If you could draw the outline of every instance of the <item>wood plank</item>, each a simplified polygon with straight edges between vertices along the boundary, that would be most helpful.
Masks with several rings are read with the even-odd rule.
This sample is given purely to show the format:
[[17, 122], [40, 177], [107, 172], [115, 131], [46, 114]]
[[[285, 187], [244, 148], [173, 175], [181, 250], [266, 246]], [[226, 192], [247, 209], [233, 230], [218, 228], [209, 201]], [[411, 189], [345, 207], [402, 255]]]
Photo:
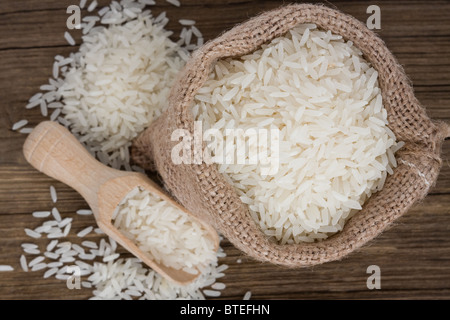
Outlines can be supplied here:
[[[0, 21], [0, 34], [8, 34], [8, 38], [0, 39], [0, 49], [15, 47], [47, 46], [66, 45], [65, 41], [62, 35], [65, 30], [65, 21], [68, 16], [64, 10], [74, 2], [67, 0], [54, 3], [49, 7], [45, 7], [45, 2], [35, 6], [30, 6], [26, 0], [20, 0], [24, 3], [12, 4], [6, 1], [4, 7], [0, 7], [0, 13], [3, 17]], [[169, 29], [176, 31], [181, 29], [177, 21], [182, 18], [190, 17], [198, 20], [199, 29], [204, 30], [205, 39], [211, 39], [225, 30], [265, 10], [275, 8], [280, 5], [280, 1], [240, 1], [224, 6], [222, 1], [208, 0], [210, 1], [189, 1], [179, 9], [163, 2], [153, 9], [155, 15], [164, 10], [170, 10], [168, 15], [171, 20], [168, 25]], [[382, 13], [382, 29], [377, 31], [385, 40], [391, 37], [416, 37], [421, 36], [432, 37], [449, 35], [450, 21], [442, 12], [450, 11], [450, 3], [443, 1], [409, 2], [407, 6], [401, 5], [401, 1], [393, 1], [391, 2], [382, 2], [380, 6]], [[365, 9], [373, 3], [369, 1], [336, 2], [336, 8], [355, 17], [364, 22], [368, 19]], [[79, 39], [80, 31], [73, 31], [75, 38]], [[100, 1], [99, 8], [109, 1]], [[323, 3], [317, 0], [310, 3]], [[208, 10], [203, 16], [202, 10]], [[83, 16], [90, 13], [83, 11]]]
[[[240, 299], [247, 290], [251, 290], [255, 299], [276, 298], [282, 299], [297, 298], [340, 298], [344, 299], [361, 298], [375, 298], [448, 297], [450, 281], [450, 244], [448, 218], [450, 211], [450, 195], [433, 195], [402, 217], [395, 225], [372, 242], [343, 260], [309, 268], [294, 270], [258, 262], [244, 256], [226, 241], [222, 245], [229, 256], [220, 261], [230, 265], [225, 277], [220, 280], [228, 285], [221, 298]], [[0, 251], [0, 262], [14, 266], [17, 271], [12, 273], [0, 273], [0, 299], [9, 298], [17, 299], [26, 297], [32, 299], [41, 298], [43, 293], [46, 298], [55, 299], [69, 294], [63, 281], [42, 279], [43, 271], [23, 273], [19, 267], [20, 244], [31, 240], [23, 232], [23, 227], [38, 226], [39, 221], [28, 213], [0, 214], [0, 240], [2, 244]], [[71, 200], [70, 197], [62, 197], [58, 204], [63, 216], [73, 216], [73, 228], [76, 233], [94, 222], [92, 217], [74, 216], [72, 209], [77, 208], [81, 202]], [[382, 290], [369, 291], [366, 286], [367, 275], [366, 271], [368, 266], [373, 264], [380, 266]], [[76, 299], [89, 297], [90, 290], [72, 290], [70, 297]], [[35, 204], [25, 201], [22, 207], [31, 210], [38, 207], [45, 200], [41, 199]], [[67, 240], [77, 243], [82, 242], [75, 236], [71, 236]], [[40, 249], [44, 249], [47, 241], [39, 238]], [[97, 240], [98, 236], [91, 234], [86, 239]], [[19, 195], [23, 199], [29, 198], [30, 194], [26, 193]], [[237, 259], [242, 259], [242, 263], [236, 263]], [[52, 288], [48, 293], [46, 288]]]

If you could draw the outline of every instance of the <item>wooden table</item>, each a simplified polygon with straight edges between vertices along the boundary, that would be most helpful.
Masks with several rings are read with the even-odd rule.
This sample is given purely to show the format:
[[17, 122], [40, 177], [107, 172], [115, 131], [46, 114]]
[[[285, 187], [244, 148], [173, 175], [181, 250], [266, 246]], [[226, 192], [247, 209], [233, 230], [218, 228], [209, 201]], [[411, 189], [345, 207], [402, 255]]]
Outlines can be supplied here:
[[[48, 186], [53, 185], [57, 188], [59, 198], [57, 206], [63, 215], [70, 216], [78, 209], [87, 207], [85, 202], [74, 190], [37, 172], [28, 165], [22, 156], [21, 149], [25, 135], [10, 131], [12, 124], [21, 119], [28, 119], [33, 126], [44, 119], [37, 109], [25, 110], [25, 103], [51, 75], [53, 57], [57, 54], [66, 55], [77, 48], [69, 47], [63, 37], [67, 7], [78, 2], [67, 0], [1, 0], [0, 5], [0, 92], [1, 96], [0, 155], [0, 264], [13, 265], [15, 272], [0, 272], [0, 299], [84, 299], [90, 296], [90, 290], [68, 290], [61, 280], [42, 278], [43, 272], [23, 272], [19, 266], [20, 244], [29, 240], [22, 229], [37, 226], [39, 222], [30, 215], [32, 211], [52, 208]], [[446, 141], [443, 148], [443, 167], [437, 183], [425, 200], [396, 222], [394, 226], [363, 248], [341, 261], [299, 270], [291, 270], [255, 261], [245, 257], [226, 240], [221, 244], [228, 255], [223, 261], [230, 266], [223, 281], [228, 286], [222, 293], [222, 298], [241, 299], [247, 290], [251, 290], [255, 299], [292, 299], [431, 298], [450, 298], [450, 162], [450, 142]], [[377, 31], [402, 64], [413, 82], [418, 99], [426, 106], [431, 117], [450, 122], [450, 34], [450, 1], [376, 1], [381, 9], [381, 30]], [[181, 29], [177, 21], [182, 17], [194, 19], [207, 40], [213, 38], [223, 31], [263, 10], [280, 6], [283, 1], [221, 0], [183, 0], [180, 8], [174, 7], [161, 0], [157, 0], [158, 6], [152, 10], [157, 13], [166, 10], [171, 21], [167, 27], [177, 32]], [[363, 21], [367, 19], [366, 9], [374, 1], [334, 1], [328, 4], [354, 16]], [[371, 265], [378, 265], [381, 270], [381, 290], [369, 290], [366, 285], [367, 269]], [[78, 217], [72, 227], [75, 231], [93, 223], [93, 217]], [[74, 235], [69, 241], [79, 242]], [[81, 37], [76, 33], [77, 44]], [[41, 240], [42, 247], [47, 240]]]

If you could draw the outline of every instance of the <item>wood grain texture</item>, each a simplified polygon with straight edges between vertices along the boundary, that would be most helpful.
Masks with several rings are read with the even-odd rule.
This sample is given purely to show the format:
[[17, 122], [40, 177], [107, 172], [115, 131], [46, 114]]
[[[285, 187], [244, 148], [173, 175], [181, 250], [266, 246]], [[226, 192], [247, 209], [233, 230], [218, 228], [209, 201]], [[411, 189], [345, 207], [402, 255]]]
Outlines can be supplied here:
[[[44, 119], [37, 109], [24, 110], [25, 103], [50, 77], [53, 58], [56, 54], [66, 55], [74, 49], [64, 41], [66, 7], [79, 1], [33, 0], [2, 0], [0, 4], [0, 113], [0, 264], [13, 265], [15, 272], [0, 272], [0, 299], [87, 299], [91, 290], [68, 290], [63, 282], [55, 279], [42, 279], [43, 272], [22, 272], [19, 264], [20, 244], [31, 240], [23, 232], [24, 227], [37, 227], [41, 222], [31, 216], [31, 211], [52, 209], [49, 186], [54, 185], [58, 192], [57, 206], [63, 216], [74, 216], [74, 211], [86, 207], [86, 203], [74, 190], [39, 173], [26, 163], [21, 151], [25, 136], [10, 130], [12, 124], [21, 119], [28, 119], [32, 127]], [[241, 299], [247, 290], [251, 290], [255, 299], [420, 299], [450, 299], [450, 141], [443, 144], [443, 165], [439, 179], [427, 198], [411, 210], [387, 231], [357, 252], [342, 260], [310, 268], [292, 270], [258, 262], [245, 257], [225, 240], [222, 245], [228, 256], [221, 261], [231, 266], [222, 280], [227, 286], [220, 298]], [[450, 1], [376, 1], [381, 8], [382, 30], [377, 31], [404, 67], [414, 86], [416, 95], [433, 118], [450, 122], [450, 34]], [[171, 21], [167, 27], [177, 33], [181, 28], [177, 21], [181, 18], [195, 19], [206, 39], [212, 39], [227, 29], [264, 10], [280, 6], [284, 1], [266, 0], [183, 0], [180, 8], [173, 7], [162, 0], [158, 0], [154, 13], [166, 11]], [[367, 19], [366, 9], [373, 1], [330, 1], [327, 5], [337, 8], [363, 21]], [[378, 265], [381, 269], [381, 290], [368, 290], [366, 286], [368, 265]], [[77, 216], [72, 227], [75, 233], [94, 223], [94, 218]], [[47, 241], [41, 238], [37, 242], [43, 250]], [[80, 44], [80, 31], [71, 32]], [[81, 240], [74, 236], [68, 239], [78, 244]], [[87, 237], [96, 240], [98, 235], [92, 234]], [[101, 0], [100, 5], [107, 4], [108, 0]]]

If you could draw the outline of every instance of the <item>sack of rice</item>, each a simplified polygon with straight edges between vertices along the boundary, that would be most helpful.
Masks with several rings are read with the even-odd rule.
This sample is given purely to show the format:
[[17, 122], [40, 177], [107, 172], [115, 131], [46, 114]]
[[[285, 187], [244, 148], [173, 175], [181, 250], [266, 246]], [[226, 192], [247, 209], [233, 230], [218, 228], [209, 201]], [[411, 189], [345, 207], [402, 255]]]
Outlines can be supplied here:
[[[141, 167], [158, 171], [168, 189], [185, 207], [213, 225], [238, 248], [256, 259], [291, 267], [309, 266], [339, 259], [373, 239], [404, 213], [417, 201], [423, 199], [436, 180], [441, 166], [440, 150], [442, 142], [450, 133], [449, 125], [431, 121], [413, 93], [413, 89], [401, 67], [380, 38], [353, 17], [323, 6], [296, 4], [267, 12], [236, 27], [197, 50], [179, 76], [171, 91], [168, 108], [133, 142], [132, 157]], [[201, 121], [203, 138], [210, 129], [223, 135], [232, 129], [275, 132], [270, 144], [277, 146], [265, 160], [276, 154], [275, 161], [257, 162], [245, 152], [253, 150], [257, 156], [261, 155], [260, 145], [249, 134], [242, 144], [244, 152], [231, 155], [218, 146], [237, 144], [233, 140], [214, 144], [196, 140], [197, 121]], [[174, 161], [174, 152], [183, 155], [182, 161]], [[180, 138], [189, 142], [180, 148]]]

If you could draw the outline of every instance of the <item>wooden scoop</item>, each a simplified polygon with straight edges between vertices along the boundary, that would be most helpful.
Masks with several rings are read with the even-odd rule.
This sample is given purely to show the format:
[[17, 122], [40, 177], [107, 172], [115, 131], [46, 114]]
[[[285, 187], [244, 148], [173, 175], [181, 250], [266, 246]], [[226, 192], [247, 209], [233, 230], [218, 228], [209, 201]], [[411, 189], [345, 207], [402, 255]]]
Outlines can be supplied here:
[[173, 200], [157, 185], [143, 174], [134, 172], [129, 172], [113, 169], [102, 164], [93, 158], [89, 153], [66, 128], [54, 122], [46, 121], [39, 124], [26, 139], [23, 149], [26, 160], [35, 168], [53, 178], [65, 183], [73, 188], [81, 194], [90, 206], [100, 229], [149, 266], [166, 278], [179, 284], [187, 284], [193, 281], [200, 273], [195, 275], [179, 270], [167, 267], [154, 261], [152, 257], [139, 249], [136, 244], [123, 235], [112, 223], [111, 218], [116, 208], [124, 197], [136, 187], [140, 187], [167, 201], [187, 214], [193, 219], [204, 226], [209, 233], [211, 239], [214, 243], [217, 251], [219, 244], [218, 233], [210, 226], [193, 215]]

